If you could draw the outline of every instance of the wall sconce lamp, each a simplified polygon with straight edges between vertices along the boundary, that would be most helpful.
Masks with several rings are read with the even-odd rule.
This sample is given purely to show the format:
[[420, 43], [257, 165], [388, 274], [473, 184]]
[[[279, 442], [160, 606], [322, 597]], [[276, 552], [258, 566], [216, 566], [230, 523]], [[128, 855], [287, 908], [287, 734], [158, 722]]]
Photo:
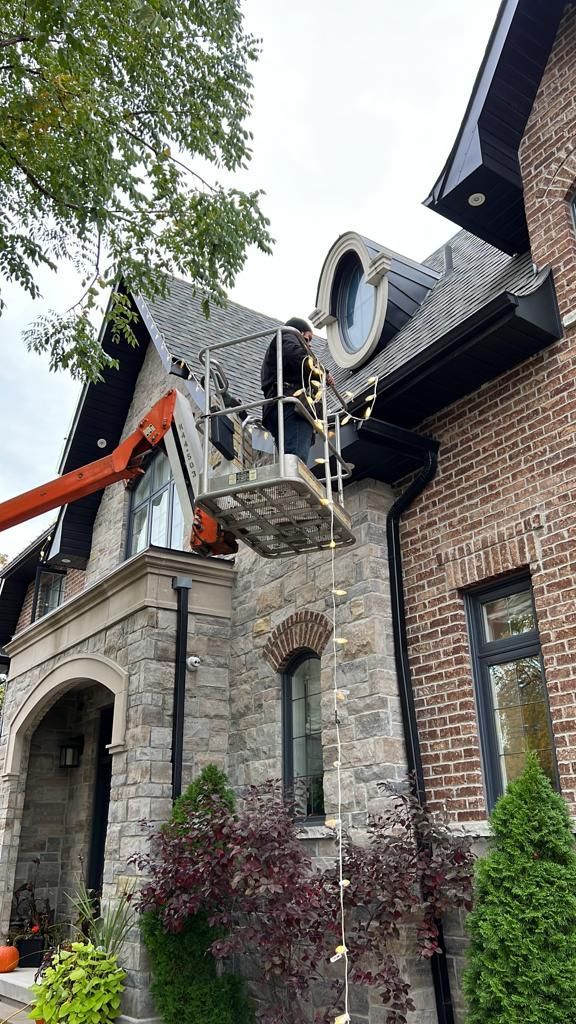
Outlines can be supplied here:
[[79, 767], [81, 754], [82, 754], [84, 745], [84, 737], [76, 737], [67, 740], [65, 743], [60, 745], [60, 753], [59, 766], [62, 768], [75, 768]]

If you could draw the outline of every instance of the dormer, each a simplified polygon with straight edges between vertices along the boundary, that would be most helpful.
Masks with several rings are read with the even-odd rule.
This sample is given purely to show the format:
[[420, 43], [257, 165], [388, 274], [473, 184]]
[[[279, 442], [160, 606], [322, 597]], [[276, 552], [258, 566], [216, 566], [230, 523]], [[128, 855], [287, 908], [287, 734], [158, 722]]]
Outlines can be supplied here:
[[316, 299], [316, 308], [310, 317], [317, 328], [326, 327], [328, 343], [332, 357], [339, 366], [349, 369], [360, 367], [381, 348], [410, 320], [440, 276], [439, 272], [423, 264], [417, 263], [355, 232], [350, 231], [340, 236], [329, 250], [320, 275]]

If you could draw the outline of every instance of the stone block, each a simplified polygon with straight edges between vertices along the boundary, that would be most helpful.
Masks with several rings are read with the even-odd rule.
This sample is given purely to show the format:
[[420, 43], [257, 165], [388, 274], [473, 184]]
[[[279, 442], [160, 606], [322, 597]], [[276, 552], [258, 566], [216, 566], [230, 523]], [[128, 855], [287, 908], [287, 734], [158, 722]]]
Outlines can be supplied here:
[[388, 711], [382, 710], [368, 711], [370, 712], [354, 715], [353, 721], [355, 737], [358, 739], [364, 739], [379, 736], [383, 737], [390, 736], [391, 732], [391, 723]]

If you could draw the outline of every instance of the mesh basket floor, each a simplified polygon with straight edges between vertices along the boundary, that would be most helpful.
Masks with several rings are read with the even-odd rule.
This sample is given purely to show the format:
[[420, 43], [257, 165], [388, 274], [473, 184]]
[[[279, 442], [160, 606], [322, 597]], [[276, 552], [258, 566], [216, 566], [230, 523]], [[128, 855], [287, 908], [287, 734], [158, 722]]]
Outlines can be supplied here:
[[[210, 479], [208, 492], [198, 496], [197, 502], [240, 541], [267, 558], [276, 558], [326, 548], [332, 539], [331, 509], [320, 501], [326, 497], [324, 489], [296, 457], [286, 456], [285, 475], [280, 478], [278, 465], [261, 467], [223, 477]], [[334, 501], [333, 538], [337, 547], [354, 543], [350, 519], [340, 505]]]

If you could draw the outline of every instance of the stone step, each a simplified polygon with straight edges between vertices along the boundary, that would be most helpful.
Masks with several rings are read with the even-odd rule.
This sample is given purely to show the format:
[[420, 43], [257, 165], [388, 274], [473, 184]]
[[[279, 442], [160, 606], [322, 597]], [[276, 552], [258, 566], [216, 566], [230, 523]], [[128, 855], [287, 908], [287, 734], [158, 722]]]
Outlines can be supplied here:
[[0, 1024], [28, 1024], [32, 1024], [28, 1016], [29, 1008], [21, 1003], [2, 997], [0, 1000]]

